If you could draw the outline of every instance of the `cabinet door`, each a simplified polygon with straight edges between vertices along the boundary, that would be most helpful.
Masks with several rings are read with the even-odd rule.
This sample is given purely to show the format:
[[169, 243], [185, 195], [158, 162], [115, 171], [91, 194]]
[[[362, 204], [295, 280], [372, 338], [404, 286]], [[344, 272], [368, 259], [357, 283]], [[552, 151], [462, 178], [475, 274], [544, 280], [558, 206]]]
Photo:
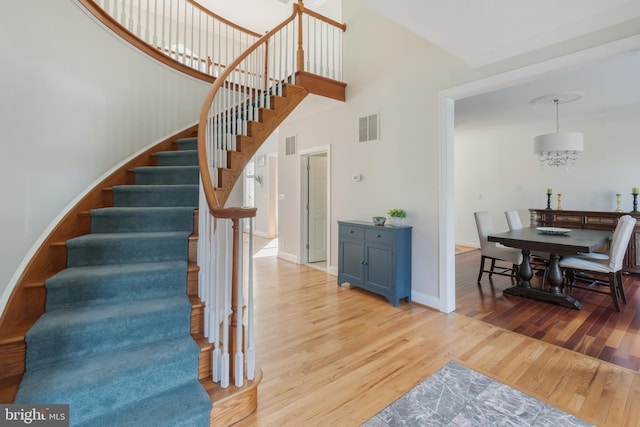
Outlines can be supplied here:
[[392, 247], [380, 245], [366, 245], [365, 264], [366, 267], [365, 286], [385, 295], [391, 295], [394, 285], [394, 262], [393, 264], [394, 255]]
[[363, 257], [364, 251], [363, 246], [363, 242], [345, 239], [340, 242], [341, 247], [339, 252], [340, 256], [339, 263], [339, 271], [341, 280], [344, 280], [354, 284], [362, 284], [363, 280]]

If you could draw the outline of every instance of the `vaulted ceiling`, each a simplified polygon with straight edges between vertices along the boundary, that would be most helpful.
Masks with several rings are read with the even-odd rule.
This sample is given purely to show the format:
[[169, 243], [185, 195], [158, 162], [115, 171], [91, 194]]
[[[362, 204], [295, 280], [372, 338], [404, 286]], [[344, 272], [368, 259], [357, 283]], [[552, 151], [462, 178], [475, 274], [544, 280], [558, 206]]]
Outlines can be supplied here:
[[[472, 68], [484, 66], [576, 38], [604, 32], [620, 33], [621, 29], [640, 22], [640, 0], [634, 0], [372, 0], [361, 0], [368, 6], [465, 62]], [[515, 120], [548, 120], [551, 114], [544, 108], [533, 108], [529, 102], [533, 98], [551, 93], [565, 91], [579, 91], [584, 93], [583, 99], [563, 111], [563, 115], [600, 115], [622, 110], [640, 112], [640, 42], [637, 50], [577, 68], [562, 71], [525, 84], [481, 95], [456, 102], [456, 125], [485, 124], [507, 114]], [[280, 22], [291, 13], [291, 4], [296, 0], [201, 0], [201, 3], [225, 17], [255, 31], [264, 32]], [[304, 5], [313, 10], [329, 0], [305, 0]]]

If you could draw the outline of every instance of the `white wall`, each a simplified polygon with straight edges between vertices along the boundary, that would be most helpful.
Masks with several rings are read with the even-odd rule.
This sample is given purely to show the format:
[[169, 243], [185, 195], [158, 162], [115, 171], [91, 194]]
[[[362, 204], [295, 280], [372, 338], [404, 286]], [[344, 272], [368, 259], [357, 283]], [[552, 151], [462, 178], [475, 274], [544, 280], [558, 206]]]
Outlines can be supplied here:
[[[271, 198], [275, 196], [272, 194], [275, 187], [271, 181], [275, 178], [270, 172], [270, 163], [269, 156], [277, 154], [278, 140], [276, 131], [263, 143], [254, 156], [255, 166], [255, 175], [258, 175], [263, 179], [261, 184], [256, 181], [255, 186], [255, 204], [257, 211], [254, 225], [256, 234], [263, 237], [275, 237], [275, 231], [272, 226], [272, 217], [275, 213], [271, 211], [270, 206]], [[265, 161], [264, 165], [259, 165], [257, 161], [258, 157], [264, 155]]]
[[60, 1], [37, 0], [26, 2], [16, 0], [2, 3], [0, 15], [0, 50], [4, 56], [0, 68], [0, 130], [3, 140], [3, 149], [0, 158], [0, 200], [2, 220], [0, 224], [0, 312], [17, 280], [16, 272], [52, 221], [80, 194], [92, 183], [119, 162], [145, 147], [196, 122], [208, 85], [182, 76], [150, 60], [119, 40], [91, 19], [72, 0]]
[[[467, 69], [462, 63], [356, 1], [343, 2], [343, 17], [348, 29], [344, 36], [345, 79], [347, 85], [347, 102], [308, 118], [285, 122], [280, 129], [279, 171], [280, 193], [286, 196], [279, 206], [280, 218], [279, 246], [281, 251], [294, 257], [300, 257], [300, 197], [299, 179], [299, 158], [284, 156], [284, 138], [297, 134], [299, 150], [331, 144], [331, 223], [329, 227], [332, 243], [330, 265], [333, 270], [337, 267], [337, 220], [359, 219], [369, 221], [372, 216], [385, 216], [389, 208], [402, 207], [408, 212], [407, 225], [413, 225], [413, 298], [431, 303], [437, 294], [438, 233], [437, 216], [438, 184], [437, 144], [438, 90], [455, 83], [455, 75]], [[358, 117], [380, 112], [380, 141], [358, 144]], [[362, 182], [351, 182], [352, 174], [362, 174]]]
[[548, 125], [501, 123], [486, 127], [455, 128], [455, 150], [456, 158], [455, 171], [456, 243], [470, 246], [479, 246], [473, 214], [475, 210], [486, 210], [491, 213], [496, 231], [506, 231], [507, 227], [504, 210], [517, 209], [525, 226], [529, 223], [529, 208], [546, 208], [546, 188], [552, 188], [551, 208], [557, 208], [557, 193], [562, 193], [562, 209], [613, 211], [616, 207], [616, 193], [622, 193], [622, 210], [632, 210], [631, 188], [640, 186], [640, 176], [637, 161], [640, 156], [640, 144], [636, 141], [640, 131], [640, 122], [635, 115], [621, 116], [617, 111], [615, 116], [602, 120], [583, 120], [563, 123], [564, 128], [583, 132], [585, 136], [585, 150], [581, 155], [575, 167], [568, 169], [541, 170], [533, 153], [533, 136], [548, 132]]

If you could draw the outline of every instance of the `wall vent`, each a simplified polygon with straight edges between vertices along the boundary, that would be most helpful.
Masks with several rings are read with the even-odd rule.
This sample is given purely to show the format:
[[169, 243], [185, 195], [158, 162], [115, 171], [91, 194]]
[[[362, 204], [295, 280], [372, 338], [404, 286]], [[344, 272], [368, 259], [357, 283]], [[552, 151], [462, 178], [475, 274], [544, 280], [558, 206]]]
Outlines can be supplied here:
[[295, 155], [297, 152], [297, 143], [296, 136], [289, 136], [291, 137], [286, 137], [285, 142], [285, 155], [288, 156]]
[[377, 141], [379, 138], [379, 113], [359, 118], [359, 136], [358, 140], [360, 143], [373, 141]]

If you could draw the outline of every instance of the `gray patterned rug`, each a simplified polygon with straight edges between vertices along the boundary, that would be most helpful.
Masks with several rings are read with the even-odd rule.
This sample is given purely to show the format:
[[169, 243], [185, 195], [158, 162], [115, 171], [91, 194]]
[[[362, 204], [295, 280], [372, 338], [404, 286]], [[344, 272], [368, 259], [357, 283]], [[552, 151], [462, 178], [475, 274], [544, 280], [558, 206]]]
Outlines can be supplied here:
[[457, 363], [452, 361], [362, 425], [363, 427], [430, 426], [552, 426], [590, 426], [592, 425], [523, 393]]

